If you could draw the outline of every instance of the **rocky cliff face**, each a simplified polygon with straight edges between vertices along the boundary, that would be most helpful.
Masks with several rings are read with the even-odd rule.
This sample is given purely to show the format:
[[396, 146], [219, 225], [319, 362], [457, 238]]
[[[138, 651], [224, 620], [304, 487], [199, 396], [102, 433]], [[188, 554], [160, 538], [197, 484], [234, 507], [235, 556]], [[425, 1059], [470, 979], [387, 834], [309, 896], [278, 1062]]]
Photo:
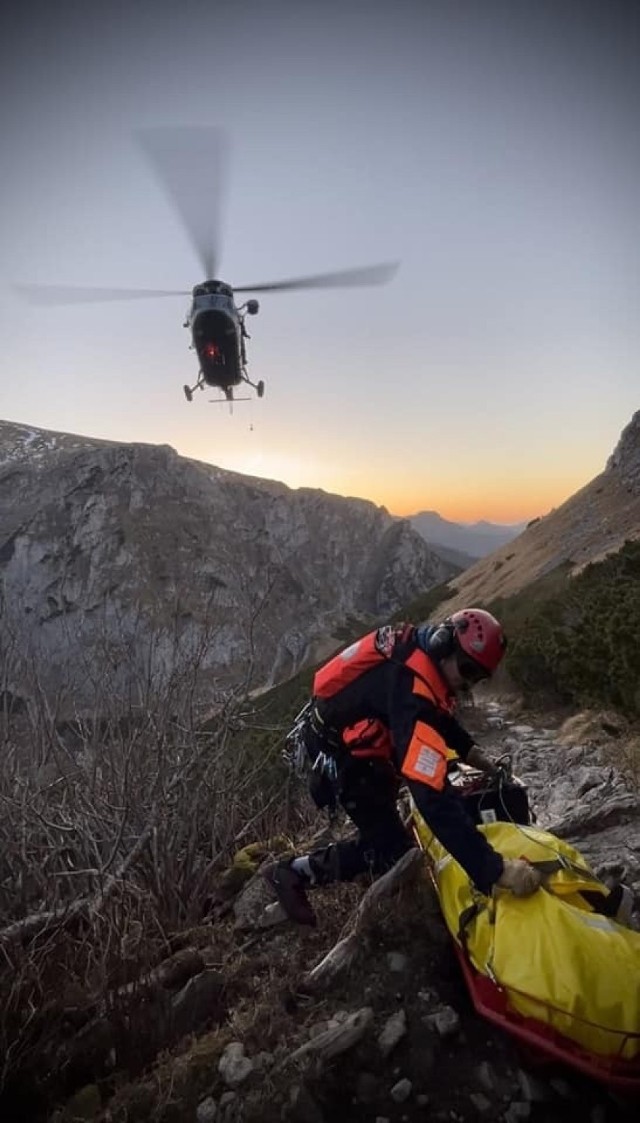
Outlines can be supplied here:
[[607, 462], [606, 472], [617, 476], [630, 491], [640, 494], [640, 410], [638, 410], [623, 431], [617, 446]]
[[123, 445], [0, 423], [0, 556], [6, 625], [21, 638], [28, 632], [45, 663], [48, 687], [73, 682], [76, 701], [86, 695], [106, 657], [115, 681], [122, 687], [149, 669], [165, 673], [199, 658], [211, 681], [226, 686], [250, 674], [251, 686], [267, 685], [296, 671], [351, 616], [376, 620], [448, 576], [452, 569], [432, 552], [407, 521], [398, 521], [371, 503], [244, 476], [184, 458], [167, 446]]

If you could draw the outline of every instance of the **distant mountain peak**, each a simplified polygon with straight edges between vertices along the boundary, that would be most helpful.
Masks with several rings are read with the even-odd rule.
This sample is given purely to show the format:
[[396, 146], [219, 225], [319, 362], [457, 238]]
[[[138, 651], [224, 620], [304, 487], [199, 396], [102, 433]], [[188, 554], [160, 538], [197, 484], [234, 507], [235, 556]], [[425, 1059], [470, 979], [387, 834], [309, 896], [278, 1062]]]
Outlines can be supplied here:
[[495, 524], [486, 520], [482, 520], [469, 524], [458, 523], [445, 519], [435, 511], [422, 511], [410, 517], [411, 524], [434, 549], [441, 548], [448, 551], [455, 551], [458, 556], [458, 563], [464, 568], [476, 560], [487, 555], [519, 535], [525, 527], [525, 523], [510, 525]]

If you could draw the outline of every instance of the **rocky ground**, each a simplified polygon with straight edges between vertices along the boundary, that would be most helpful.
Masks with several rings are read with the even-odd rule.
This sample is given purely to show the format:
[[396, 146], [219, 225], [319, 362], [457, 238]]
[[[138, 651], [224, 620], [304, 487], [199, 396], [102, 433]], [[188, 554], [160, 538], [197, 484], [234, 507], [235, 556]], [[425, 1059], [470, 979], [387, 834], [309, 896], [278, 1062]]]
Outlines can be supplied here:
[[[316, 930], [301, 930], [287, 924], [261, 929], [254, 924], [265, 903], [261, 878], [249, 883], [227, 916], [193, 934], [202, 967], [171, 1000], [179, 1008], [203, 1004], [205, 1032], [192, 1036], [134, 1080], [109, 1079], [110, 1098], [105, 1105], [106, 1083], [89, 1085], [55, 1116], [58, 1121], [83, 1118], [122, 1123], [145, 1119], [179, 1123], [249, 1123], [287, 1121], [294, 1123], [403, 1123], [492, 1120], [556, 1123], [568, 1116], [598, 1123], [637, 1118], [637, 1108], [566, 1068], [542, 1066], [473, 1012], [430, 885], [421, 871], [380, 902], [358, 934], [358, 953], [350, 966], [320, 988], [304, 986], [305, 976], [340, 938], [365, 890], [359, 885], [329, 887], [314, 897], [320, 922]], [[615, 719], [578, 717], [560, 727], [512, 717], [501, 703], [490, 700], [467, 715], [467, 722], [492, 754], [511, 753], [516, 773], [527, 783], [539, 825], [574, 843], [601, 876], [622, 878], [640, 894], [640, 797], [622, 766], [620, 729]], [[206, 1019], [215, 1002], [216, 1017]]]

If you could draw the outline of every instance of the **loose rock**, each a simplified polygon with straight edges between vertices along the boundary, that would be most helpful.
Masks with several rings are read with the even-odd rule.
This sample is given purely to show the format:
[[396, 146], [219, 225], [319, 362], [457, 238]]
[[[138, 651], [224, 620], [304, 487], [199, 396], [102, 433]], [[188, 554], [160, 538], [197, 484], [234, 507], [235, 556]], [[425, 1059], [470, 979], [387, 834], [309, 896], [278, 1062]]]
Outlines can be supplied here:
[[235, 1087], [242, 1083], [252, 1071], [254, 1066], [252, 1060], [244, 1055], [244, 1045], [240, 1042], [231, 1042], [225, 1048], [219, 1062], [218, 1070], [224, 1081], [230, 1087]]
[[387, 1057], [391, 1053], [398, 1043], [407, 1032], [407, 1028], [405, 1011], [402, 1009], [389, 1018], [379, 1036], [378, 1040], [378, 1044], [383, 1057]]
[[394, 1085], [391, 1089], [390, 1094], [395, 1103], [404, 1103], [410, 1096], [412, 1089], [412, 1083], [408, 1078], [403, 1078]]

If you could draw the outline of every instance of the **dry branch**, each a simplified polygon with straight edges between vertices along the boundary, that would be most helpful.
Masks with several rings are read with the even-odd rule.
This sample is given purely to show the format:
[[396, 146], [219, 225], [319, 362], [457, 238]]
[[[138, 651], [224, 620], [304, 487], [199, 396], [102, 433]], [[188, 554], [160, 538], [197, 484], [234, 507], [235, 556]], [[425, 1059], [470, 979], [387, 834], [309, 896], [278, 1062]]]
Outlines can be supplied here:
[[68, 905], [30, 915], [0, 930], [0, 943], [6, 943], [25, 940], [44, 933], [60, 925], [69, 925], [80, 917], [93, 918], [121, 880], [128, 869], [138, 858], [150, 838], [154, 824], [153, 819], [143, 831], [132, 849], [123, 860], [114, 874], [108, 876], [100, 890], [91, 896], [79, 898]]
[[346, 924], [347, 933], [304, 978], [303, 989], [315, 989], [331, 981], [352, 962], [359, 948], [361, 934], [364, 926], [382, 899], [395, 892], [398, 887], [415, 876], [422, 862], [422, 853], [417, 847], [410, 850], [388, 871], [372, 884], [363, 897]]
[[332, 1027], [312, 1038], [289, 1056], [285, 1062], [296, 1060], [306, 1055], [311, 1054], [322, 1059], [328, 1059], [344, 1052], [355, 1045], [364, 1035], [372, 1023], [374, 1016], [373, 1008], [364, 1007], [351, 1014], [341, 1023]]

